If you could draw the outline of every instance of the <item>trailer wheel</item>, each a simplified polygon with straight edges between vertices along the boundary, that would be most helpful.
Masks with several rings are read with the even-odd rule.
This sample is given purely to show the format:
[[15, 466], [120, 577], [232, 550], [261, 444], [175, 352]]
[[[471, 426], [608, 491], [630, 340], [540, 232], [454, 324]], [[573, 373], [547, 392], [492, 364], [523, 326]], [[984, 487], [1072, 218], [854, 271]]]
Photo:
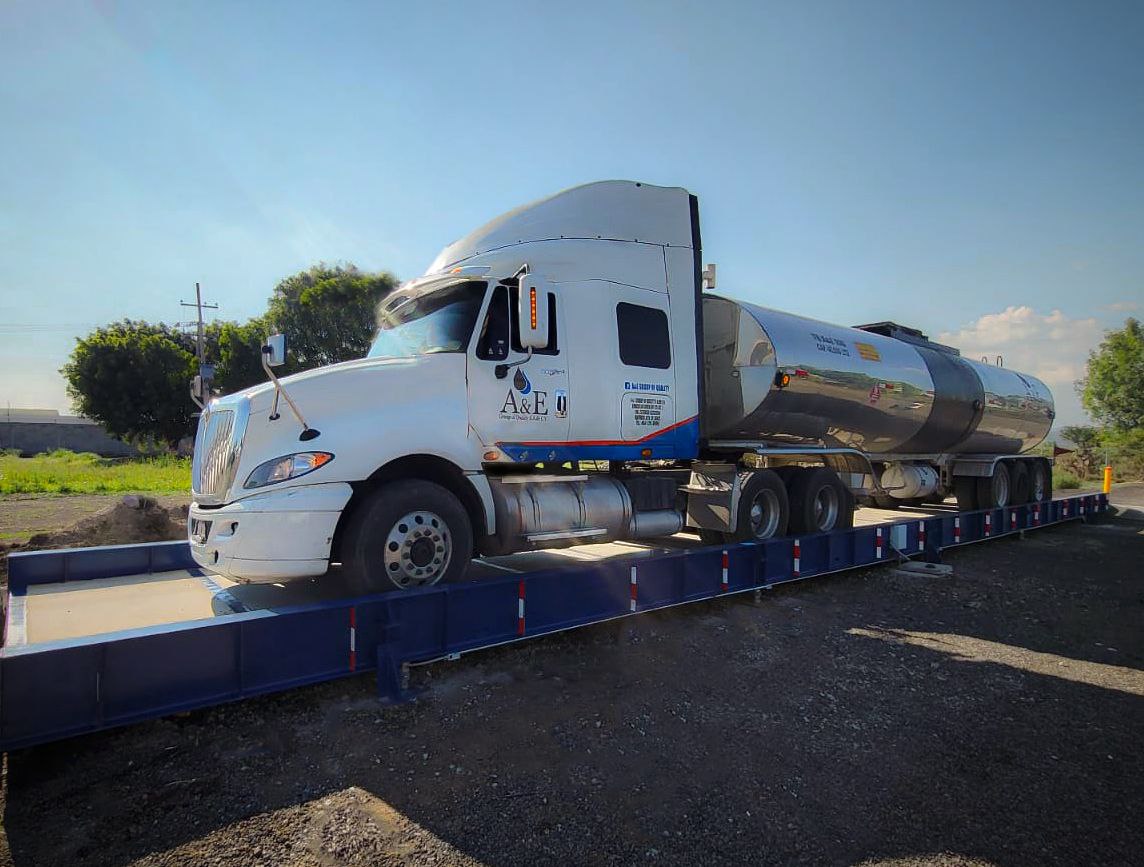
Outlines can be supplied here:
[[740, 492], [736, 530], [732, 536], [733, 541], [762, 541], [786, 534], [790, 516], [790, 510], [787, 490], [778, 474], [773, 470], [765, 469], [746, 474]]
[[434, 483], [415, 480], [402, 480], [381, 486], [358, 509], [348, 530], [343, 549], [343, 570], [355, 592], [380, 592], [387, 589], [408, 589], [459, 579], [467, 569], [473, 548], [471, 524], [467, 513], [458, 499], [446, 489]]
[[853, 526], [853, 498], [835, 473], [826, 467], [807, 468], [792, 478], [790, 496], [791, 507], [790, 532], [799, 534], [825, 532]]
[[984, 509], [993, 509], [1004, 508], [1010, 503], [1012, 491], [1011, 476], [1009, 470], [1004, 462], [999, 461], [995, 464], [992, 476], [979, 478], [977, 482], [977, 507]]
[[1047, 461], [1041, 460], [1033, 460], [1029, 468], [1030, 472], [1030, 493], [1032, 502], [1043, 502], [1052, 498], [1052, 485], [1051, 472]]
[[1012, 480], [1012, 495], [1010, 501], [1012, 505], [1020, 505], [1028, 503], [1030, 499], [1031, 487], [1029, 469], [1026, 461], [1018, 460], [1012, 462], [1010, 473]]
[[963, 476], [955, 476], [953, 486], [958, 510], [964, 512], [978, 509], [977, 500], [978, 478]]

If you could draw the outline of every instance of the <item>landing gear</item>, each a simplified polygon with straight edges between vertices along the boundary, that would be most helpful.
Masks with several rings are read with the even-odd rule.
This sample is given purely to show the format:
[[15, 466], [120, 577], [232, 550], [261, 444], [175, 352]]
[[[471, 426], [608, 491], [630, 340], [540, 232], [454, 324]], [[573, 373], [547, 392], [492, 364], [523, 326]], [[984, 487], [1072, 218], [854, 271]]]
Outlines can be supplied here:
[[406, 480], [382, 486], [354, 514], [343, 544], [343, 570], [355, 591], [365, 593], [430, 586], [439, 582], [459, 579], [465, 572], [473, 550], [472, 531], [468, 514], [455, 496], [443, 487], [429, 482]]

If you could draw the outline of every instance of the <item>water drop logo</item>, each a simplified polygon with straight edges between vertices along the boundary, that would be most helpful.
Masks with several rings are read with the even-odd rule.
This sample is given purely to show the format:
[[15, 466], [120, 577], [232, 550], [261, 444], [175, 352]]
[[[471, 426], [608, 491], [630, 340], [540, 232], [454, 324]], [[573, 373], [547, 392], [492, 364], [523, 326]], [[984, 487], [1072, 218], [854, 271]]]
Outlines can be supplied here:
[[531, 384], [522, 369], [518, 368], [513, 379], [513, 384], [516, 390], [520, 392], [523, 396], [530, 393], [532, 389]]

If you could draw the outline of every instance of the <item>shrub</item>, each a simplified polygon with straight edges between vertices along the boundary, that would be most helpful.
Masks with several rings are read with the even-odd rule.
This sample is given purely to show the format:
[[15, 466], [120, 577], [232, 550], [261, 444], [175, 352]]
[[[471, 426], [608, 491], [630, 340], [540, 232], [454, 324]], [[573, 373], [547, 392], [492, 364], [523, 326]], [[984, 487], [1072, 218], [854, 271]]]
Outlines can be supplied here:
[[1053, 478], [1054, 488], [1067, 490], [1070, 489], [1076, 489], [1080, 487], [1081, 481], [1077, 476], [1069, 472], [1057, 469], [1059, 470], [1054, 471]]

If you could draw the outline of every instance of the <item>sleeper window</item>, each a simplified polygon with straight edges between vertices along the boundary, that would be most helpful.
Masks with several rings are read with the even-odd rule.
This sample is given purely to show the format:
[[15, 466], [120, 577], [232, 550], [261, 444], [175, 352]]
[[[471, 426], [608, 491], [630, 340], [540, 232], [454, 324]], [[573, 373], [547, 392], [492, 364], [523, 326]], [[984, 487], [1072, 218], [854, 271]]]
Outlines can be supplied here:
[[669, 369], [671, 362], [669, 327], [666, 313], [658, 309], [622, 302], [617, 304], [616, 311], [620, 358], [625, 365], [660, 369]]

